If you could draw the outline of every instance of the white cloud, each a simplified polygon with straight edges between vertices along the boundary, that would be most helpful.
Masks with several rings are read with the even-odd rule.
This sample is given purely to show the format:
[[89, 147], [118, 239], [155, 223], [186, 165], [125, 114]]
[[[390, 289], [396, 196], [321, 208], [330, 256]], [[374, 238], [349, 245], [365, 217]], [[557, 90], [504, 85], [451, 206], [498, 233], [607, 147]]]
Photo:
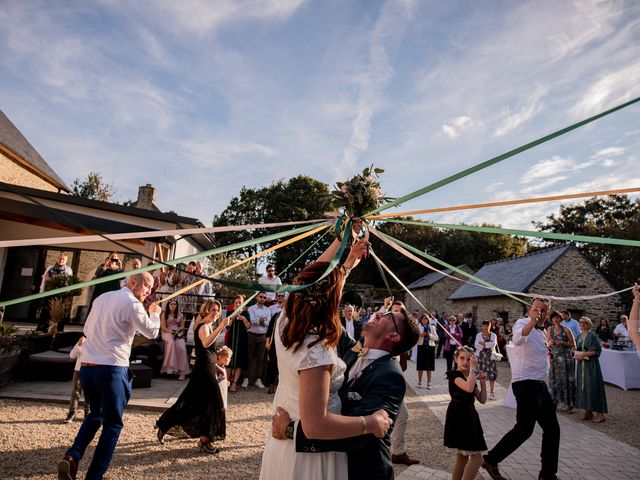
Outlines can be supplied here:
[[640, 84], [637, 79], [640, 78], [640, 61], [636, 61], [635, 63], [624, 68], [620, 68], [614, 72], [603, 75], [588, 88], [572, 109], [572, 111], [576, 117], [581, 118], [593, 115], [640, 96]]
[[610, 147], [598, 150], [591, 158], [603, 158], [610, 157], [619, 156], [624, 154], [626, 150], [624, 147]]
[[543, 89], [539, 89], [530, 96], [520, 108], [513, 112], [509, 108], [505, 109], [504, 113], [506, 116], [494, 131], [493, 137], [500, 137], [505, 135], [531, 119], [540, 112], [543, 106], [541, 99], [544, 96]]
[[[598, 160], [591, 160], [583, 162], [578, 162], [571, 158], [565, 158], [558, 156], [552, 156], [551, 158], [542, 160], [537, 163], [528, 169], [521, 180], [521, 184], [527, 184], [536, 182], [542, 179], [568, 173], [572, 173], [589, 168], [597, 164]], [[560, 177], [564, 179], [565, 177]]]
[[375, 113], [383, 105], [383, 91], [394, 75], [392, 64], [395, 51], [401, 42], [407, 22], [411, 13], [410, 3], [403, 1], [389, 0], [382, 8], [372, 32], [369, 43], [369, 62], [366, 70], [361, 77], [359, 97], [355, 117], [353, 122], [351, 136], [343, 151], [344, 167], [352, 171], [356, 165], [360, 154], [368, 149], [370, 138], [371, 121]]
[[462, 131], [463, 131], [473, 124], [473, 122], [471, 118], [467, 116], [460, 116], [455, 118], [451, 121], [451, 125], [447, 124], [442, 125], [441, 132], [453, 139], [459, 136]]

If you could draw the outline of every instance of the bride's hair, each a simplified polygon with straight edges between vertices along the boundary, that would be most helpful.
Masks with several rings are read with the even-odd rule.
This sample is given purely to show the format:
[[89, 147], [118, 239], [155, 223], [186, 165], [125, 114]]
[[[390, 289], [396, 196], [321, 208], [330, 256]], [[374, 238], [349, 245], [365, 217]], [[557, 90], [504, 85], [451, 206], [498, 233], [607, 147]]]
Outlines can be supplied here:
[[[305, 289], [290, 294], [284, 307], [288, 322], [282, 332], [282, 343], [287, 348], [293, 347], [294, 352], [298, 350], [307, 335], [312, 334], [319, 337], [308, 346], [310, 347], [322, 341], [329, 347], [337, 346], [342, 333], [342, 329], [338, 313], [341, 299], [342, 289], [341, 283], [342, 277], [342, 269], [336, 267], [322, 280]], [[312, 283], [318, 280], [326, 270], [329, 264], [328, 262], [314, 262], [305, 267], [296, 277], [293, 283], [299, 285]]]

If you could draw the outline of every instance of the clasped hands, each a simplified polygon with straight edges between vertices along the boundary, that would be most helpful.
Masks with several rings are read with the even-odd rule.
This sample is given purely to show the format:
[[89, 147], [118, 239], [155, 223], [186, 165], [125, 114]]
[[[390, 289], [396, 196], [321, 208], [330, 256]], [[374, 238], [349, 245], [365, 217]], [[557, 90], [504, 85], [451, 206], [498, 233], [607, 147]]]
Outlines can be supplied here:
[[[378, 438], [383, 438], [393, 423], [384, 409], [379, 409], [372, 414], [362, 417], [365, 419], [367, 427], [367, 434], [371, 434]], [[275, 415], [272, 416], [272, 436], [277, 439], [282, 440], [286, 440], [286, 428], [291, 420], [291, 419], [287, 411], [281, 407], [277, 407]]]

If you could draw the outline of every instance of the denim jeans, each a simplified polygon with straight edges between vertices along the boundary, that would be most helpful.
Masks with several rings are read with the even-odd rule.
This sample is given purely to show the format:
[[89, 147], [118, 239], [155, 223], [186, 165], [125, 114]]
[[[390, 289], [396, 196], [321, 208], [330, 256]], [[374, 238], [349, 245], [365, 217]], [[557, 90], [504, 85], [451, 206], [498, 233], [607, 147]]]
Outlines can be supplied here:
[[91, 442], [102, 425], [102, 432], [99, 439], [90, 465], [85, 478], [91, 480], [101, 480], [109, 466], [123, 425], [122, 416], [131, 395], [131, 375], [128, 367], [99, 365], [97, 366], [82, 366], [80, 370], [80, 380], [85, 397], [85, 401], [89, 402], [90, 410], [89, 415], [85, 417], [73, 445], [66, 453], [79, 461], [83, 456], [87, 447]]

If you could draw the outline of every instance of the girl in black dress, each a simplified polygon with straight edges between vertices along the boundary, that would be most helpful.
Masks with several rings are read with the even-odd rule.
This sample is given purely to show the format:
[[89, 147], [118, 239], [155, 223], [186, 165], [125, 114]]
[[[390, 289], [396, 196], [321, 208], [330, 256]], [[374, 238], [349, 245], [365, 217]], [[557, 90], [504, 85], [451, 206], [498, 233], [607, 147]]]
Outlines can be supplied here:
[[238, 310], [240, 306], [245, 300], [244, 295], [236, 295], [226, 320], [230, 323], [225, 343], [234, 353], [230, 363], [227, 367], [227, 377], [230, 381], [229, 392], [234, 393], [237, 391], [237, 385], [241, 377], [243, 371], [246, 372], [248, 368], [248, 335], [247, 331], [251, 326], [246, 314], [243, 314], [243, 310]]
[[[452, 475], [453, 480], [474, 480], [483, 460], [482, 455], [487, 449], [480, 420], [474, 405], [476, 399], [483, 405], [486, 401], [486, 375], [478, 370], [478, 358], [470, 347], [463, 346], [456, 351], [454, 359], [455, 363], [454, 369], [447, 373], [449, 381], [449, 390], [451, 401], [447, 410], [444, 431], [444, 446], [456, 449], [456, 457]], [[476, 380], [480, 380], [480, 389], [476, 384]]]
[[156, 423], [158, 439], [162, 445], [164, 435], [168, 433], [172, 435], [181, 436], [187, 435], [192, 438], [199, 437], [198, 447], [202, 451], [209, 454], [216, 454], [219, 450], [213, 446], [212, 442], [218, 440], [224, 440], [226, 433], [225, 409], [216, 374], [216, 367], [215, 340], [228, 322], [222, 321], [214, 329], [213, 325], [220, 317], [221, 307], [220, 303], [214, 300], [207, 300], [201, 308], [201, 312], [206, 312], [194, 333], [196, 360], [188, 384], [174, 405], [162, 414]]

